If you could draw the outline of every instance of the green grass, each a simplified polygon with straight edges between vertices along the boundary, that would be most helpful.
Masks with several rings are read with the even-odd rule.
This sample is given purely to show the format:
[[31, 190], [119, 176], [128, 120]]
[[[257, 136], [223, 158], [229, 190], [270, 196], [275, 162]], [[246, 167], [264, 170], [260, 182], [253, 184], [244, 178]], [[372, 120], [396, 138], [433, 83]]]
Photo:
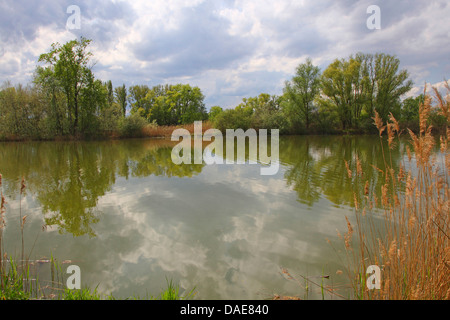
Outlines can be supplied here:
[[[86, 287], [79, 289], [68, 289], [63, 286], [64, 279], [59, 271], [60, 266], [52, 256], [51, 263], [51, 280], [44, 282], [32, 277], [29, 266], [22, 268], [17, 264], [13, 258], [9, 258], [8, 266], [4, 265], [0, 274], [0, 300], [42, 300], [46, 299], [59, 300], [122, 300], [112, 295], [104, 295], [98, 292], [98, 286], [93, 289]], [[153, 296], [148, 294], [144, 297], [134, 296], [128, 297], [123, 300], [183, 300], [190, 299], [195, 296], [195, 288], [186, 294], [181, 296], [179, 285], [166, 278], [166, 287], [162, 289], [158, 296]], [[1, 263], [5, 264], [6, 260]]]
[[[1, 281], [0, 300], [28, 300], [31, 295], [25, 288], [25, 284], [24, 277], [22, 273], [18, 271], [18, 268], [12, 259], [10, 265], [7, 273], [1, 276]], [[29, 274], [28, 272], [25, 274]]]
[[167, 280], [167, 278], [166, 277], [167, 287], [165, 290], [164, 289], [160, 295], [158, 300], [184, 300], [192, 298], [195, 294], [194, 289], [195, 291], [195, 288], [190, 291], [187, 295], [183, 296], [180, 295], [179, 290], [179, 285], [175, 285], [172, 281], [173, 280]]
[[97, 288], [95, 288], [92, 292], [89, 288], [79, 289], [68, 289], [66, 288], [61, 298], [61, 300], [101, 300], [101, 295], [97, 292]]

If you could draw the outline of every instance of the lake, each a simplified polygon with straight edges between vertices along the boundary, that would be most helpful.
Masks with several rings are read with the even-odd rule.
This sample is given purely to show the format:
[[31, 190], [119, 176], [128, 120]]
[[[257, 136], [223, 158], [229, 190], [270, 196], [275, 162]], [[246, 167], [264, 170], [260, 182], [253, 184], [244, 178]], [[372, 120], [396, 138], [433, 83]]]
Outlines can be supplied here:
[[[160, 139], [139, 139], [86, 142], [0, 142], [0, 172], [3, 177], [2, 190], [7, 202], [5, 215], [6, 227], [3, 232], [3, 246], [9, 255], [20, 258], [21, 248], [20, 216], [27, 215], [24, 231], [25, 253], [33, 260], [45, 260], [53, 256], [61, 262], [63, 272], [71, 263], [80, 266], [82, 284], [119, 298], [133, 296], [158, 295], [168, 278], [179, 284], [182, 291], [196, 288], [196, 299], [269, 299], [275, 294], [304, 297], [303, 275], [320, 284], [322, 275], [330, 276], [322, 283], [338, 288], [342, 294], [348, 281], [342, 240], [336, 234], [346, 232], [346, 216], [354, 220], [354, 188], [347, 174], [344, 159], [354, 168], [356, 153], [363, 164], [364, 179], [369, 181], [371, 190], [379, 190], [381, 181], [374, 166], [383, 168], [383, 159], [379, 136], [281, 136], [279, 148], [280, 169], [276, 175], [266, 176], [260, 174], [260, 164], [209, 164], [175, 165], [171, 160], [171, 151], [176, 142]], [[404, 155], [405, 143], [400, 143], [391, 152], [392, 161], [397, 164]], [[42, 261], [34, 265], [42, 280], [49, 274], [50, 264]], [[320, 290], [310, 283], [309, 298], [320, 298]], [[23, 176], [26, 185], [24, 195], [20, 196], [20, 182]], [[300, 283], [282, 273], [285, 267]]]

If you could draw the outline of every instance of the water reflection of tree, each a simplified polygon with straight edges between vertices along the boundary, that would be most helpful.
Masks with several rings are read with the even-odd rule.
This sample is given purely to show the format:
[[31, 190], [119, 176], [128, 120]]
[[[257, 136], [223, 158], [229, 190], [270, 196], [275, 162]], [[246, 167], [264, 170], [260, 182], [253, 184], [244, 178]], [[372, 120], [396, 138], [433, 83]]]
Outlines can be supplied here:
[[129, 166], [130, 171], [133, 176], [142, 177], [151, 175], [171, 177], [191, 177], [200, 173], [204, 165], [187, 164], [177, 165], [172, 161], [171, 156], [172, 148], [167, 146], [163, 147], [156, 147], [134, 156], [130, 157]]
[[[348, 161], [351, 170], [356, 172], [356, 156], [358, 156], [362, 165], [363, 177], [358, 177], [360, 187], [364, 187], [365, 181], [369, 181], [369, 191], [380, 190], [384, 181], [377, 171], [373, 166], [384, 169], [384, 163], [381, 145], [378, 136], [306, 136], [304, 137], [283, 137], [280, 142], [280, 160], [287, 168], [285, 175], [286, 183], [295, 190], [300, 201], [311, 206], [323, 196], [335, 204], [354, 205], [354, 182], [348, 178], [344, 160]], [[398, 144], [391, 152], [394, 169], [397, 170], [401, 152]], [[386, 153], [388, 146], [383, 146]]]
[[[27, 191], [35, 195], [42, 205], [46, 225], [58, 225], [60, 232], [66, 232], [77, 236], [82, 235], [95, 236], [91, 226], [99, 221], [100, 213], [97, 209], [98, 199], [110, 191], [117, 177], [144, 177], [152, 175], [168, 177], [191, 177], [200, 173], [204, 165], [175, 165], [171, 159], [171, 149], [177, 143], [164, 140], [137, 140], [98, 142], [47, 142], [5, 143], [0, 146], [0, 171], [3, 175], [3, 183], [4, 193], [11, 198], [16, 198], [19, 192], [20, 182], [23, 175], [27, 185]], [[347, 175], [344, 160], [348, 161], [354, 171], [356, 153], [363, 164], [364, 176], [360, 184], [363, 188], [365, 180], [370, 181], [370, 188], [379, 191], [384, 181], [371, 165], [384, 168], [380, 142], [378, 137], [324, 136], [304, 136], [300, 137], [280, 137], [280, 161], [286, 167], [285, 176], [286, 182], [297, 193], [299, 201], [311, 206], [323, 197], [336, 204], [353, 205], [353, 186]], [[397, 163], [401, 153], [398, 145], [391, 153], [393, 163]]]
[[38, 142], [6, 144], [0, 148], [0, 170], [3, 175], [8, 195], [15, 199], [14, 193], [18, 193], [19, 184], [17, 183], [24, 176], [28, 191], [35, 194], [42, 205], [42, 209], [44, 214], [45, 224], [58, 226], [61, 233], [67, 232], [77, 236], [83, 235], [96, 236], [91, 225], [99, 221], [100, 213], [97, 209], [98, 199], [107, 193], [115, 182], [116, 175], [125, 177], [134, 176], [143, 177], [151, 175], [190, 177], [201, 172], [203, 165], [175, 165], [171, 160], [171, 147], [167, 145], [170, 141], [129, 140], [128, 141], [92, 142]]

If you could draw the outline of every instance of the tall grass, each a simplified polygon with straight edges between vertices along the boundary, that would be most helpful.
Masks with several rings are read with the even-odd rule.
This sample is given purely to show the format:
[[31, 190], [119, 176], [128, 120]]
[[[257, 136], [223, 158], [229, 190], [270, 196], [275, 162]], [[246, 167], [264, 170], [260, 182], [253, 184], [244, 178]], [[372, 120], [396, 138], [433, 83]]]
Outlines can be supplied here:
[[[352, 166], [345, 162], [349, 177], [354, 183], [355, 214], [356, 222], [353, 226], [347, 217], [347, 232], [341, 237], [344, 243], [348, 266], [348, 271], [355, 299], [387, 299], [391, 300], [416, 299], [432, 300], [450, 298], [450, 191], [449, 187], [450, 157], [448, 146], [450, 139], [450, 130], [448, 126], [450, 122], [450, 89], [447, 83], [448, 96], [444, 98], [434, 87], [434, 107], [433, 97], [426, 95], [425, 101], [420, 107], [420, 131], [417, 135], [408, 129], [406, 135], [410, 143], [406, 148], [407, 154], [399, 165], [399, 169], [395, 170], [390, 155], [390, 151], [402, 136], [397, 120], [391, 114], [388, 123], [384, 124], [376, 112], [374, 121], [379, 133], [381, 145], [387, 139], [387, 150], [383, 150], [384, 168], [374, 168], [379, 171], [384, 182], [380, 189], [371, 194], [368, 181], [365, 181], [360, 161], [356, 156]], [[436, 138], [431, 134], [433, 129], [429, 122], [429, 116], [432, 108], [439, 108], [439, 113], [447, 118], [447, 127], [446, 134], [440, 137], [440, 153], [435, 151]], [[369, 265], [378, 265], [381, 269], [381, 289], [368, 289], [366, 270]]]
[[[162, 137], [166, 138], [171, 137], [172, 134], [174, 130], [181, 128], [186, 129], [192, 134], [194, 133], [194, 125], [192, 122], [192, 124], [164, 126], [155, 125], [151, 124], [146, 125], [142, 130], [142, 135], [145, 137]], [[207, 121], [202, 123], [202, 133], [211, 128], [212, 128], [211, 122]]]

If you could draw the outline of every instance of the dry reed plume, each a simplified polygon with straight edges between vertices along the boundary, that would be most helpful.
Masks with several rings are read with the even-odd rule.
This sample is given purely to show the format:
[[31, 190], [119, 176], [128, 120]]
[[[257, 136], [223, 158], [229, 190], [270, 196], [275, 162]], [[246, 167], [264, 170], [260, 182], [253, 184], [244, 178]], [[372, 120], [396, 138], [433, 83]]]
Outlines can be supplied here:
[[[448, 144], [450, 137], [449, 123], [450, 89], [447, 83], [448, 94], [445, 98], [434, 88], [436, 107], [447, 120], [446, 136], [440, 136], [440, 154], [435, 151], [435, 138], [432, 134], [432, 128], [429, 124], [428, 117], [432, 108], [432, 97], [426, 95], [425, 101], [420, 107], [420, 131], [417, 135], [408, 129], [412, 149], [407, 148], [408, 161], [402, 160], [396, 172], [390, 157], [390, 151], [400, 138], [401, 134], [398, 123], [391, 113], [388, 124], [384, 124], [376, 112], [374, 121], [382, 141], [384, 131], [386, 131], [389, 150], [383, 150], [384, 170], [375, 167], [382, 175], [384, 183], [378, 193], [369, 194], [368, 182], [361, 179], [355, 187], [356, 226], [352, 226], [346, 216], [348, 230], [343, 238], [348, 260], [349, 274], [356, 299], [387, 299], [391, 300], [416, 299], [450, 299], [450, 191], [449, 187], [450, 155]], [[368, 289], [366, 285], [366, 270], [369, 265], [378, 265], [381, 269], [381, 289]], [[363, 174], [358, 163], [356, 173], [352, 172], [347, 161], [345, 164], [349, 177]], [[380, 200], [381, 210], [370, 210]]]

